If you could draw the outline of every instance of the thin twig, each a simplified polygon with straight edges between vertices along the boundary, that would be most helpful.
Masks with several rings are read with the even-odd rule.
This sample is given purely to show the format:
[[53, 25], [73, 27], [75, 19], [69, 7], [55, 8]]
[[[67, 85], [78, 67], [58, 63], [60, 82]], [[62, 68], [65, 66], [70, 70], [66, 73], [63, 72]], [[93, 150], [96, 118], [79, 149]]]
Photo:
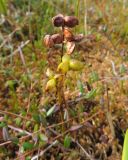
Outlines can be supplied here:
[[115, 76], [113, 77], [108, 77], [100, 78], [99, 81], [104, 82], [102, 81], [107, 82], [109, 82], [112, 81], [110, 82], [115, 81], [120, 81], [125, 80], [123, 81], [128, 80], [128, 76], [120, 77], [122, 76]]
[[0, 46], [0, 49], [7, 43], [16, 31], [20, 30], [20, 28], [16, 28], [13, 32], [10, 33]]
[[[28, 135], [26, 136], [32, 136], [32, 133], [29, 132], [21, 129], [19, 128], [17, 128], [11, 125], [8, 125], [8, 129], [9, 128], [16, 131], [20, 133], [24, 133]], [[12, 143], [11, 138], [10, 136], [10, 139], [7, 141], [0, 144], [0, 147], [4, 146], [8, 144]]]
[[21, 48], [20, 45], [18, 48], [21, 60], [25, 68], [28, 75], [30, 74], [30, 72], [26, 65], [25, 59]]
[[25, 117], [22, 116], [11, 112], [7, 111], [0, 110], [0, 114], [5, 114], [15, 117], [19, 117], [27, 121], [30, 121], [35, 122], [35, 120]]
[[43, 156], [45, 152], [46, 152], [51, 148], [58, 143], [58, 140], [56, 140], [51, 143], [53, 144], [50, 144], [47, 148], [42, 151], [37, 155], [35, 155], [35, 156], [30, 159], [32, 160], [36, 160], [40, 157]]
[[78, 146], [83, 152], [89, 160], [95, 160], [92, 156], [88, 154], [88, 152], [82, 147], [84, 146], [80, 146], [82, 145], [77, 141], [75, 139], [71, 138], [73, 142], [75, 142]]
[[0, 147], [7, 145], [13, 142], [9, 140], [9, 141], [4, 142], [0, 144]]
[[6, 60], [11, 57], [14, 56], [18, 51], [19, 53], [19, 47], [22, 49], [23, 48], [31, 41], [29, 40], [26, 41], [21, 43], [21, 45], [11, 54], [3, 58], [0, 58], [0, 60]]
[[17, 131], [21, 133], [24, 133], [31, 136], [33, 134], [29, 132], [21, 129], [19, 128], [17, 128], [11, 125], [8, 125], [8, 128], [13, 129], [11, 130]]
[[[27, 101], [28, 101], [28, 104], [27, 104], [27, 111], [26, 111], [26, 115], [25, 118], [27, 118], [30, 109], [30, 102], [31, 102], [31, 93], [32, 93], [32, 90], [34, 85], [32, 86], [32, 83], [31, 82], [30, 91], [29, 91], [29, 96]], [[25, 123], [23, 124], [23, 130], [25, 128]], [[35, 84], [35, 83], [34, 83]]]
[[113, 73], [115, 76], [118, 76], [118, 72], [117, 74], [115, 67], [115, 63], [111, 60], [112, 67]]

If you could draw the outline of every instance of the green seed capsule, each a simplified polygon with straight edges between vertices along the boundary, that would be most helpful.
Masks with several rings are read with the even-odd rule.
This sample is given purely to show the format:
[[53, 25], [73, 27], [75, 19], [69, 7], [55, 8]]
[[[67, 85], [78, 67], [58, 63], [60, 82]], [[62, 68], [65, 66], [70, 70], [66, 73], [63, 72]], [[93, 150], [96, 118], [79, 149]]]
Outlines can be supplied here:
[[46, 91], [54, 89], [56, 86], [56, 80], [57, 79], [53, 78], [49, 80], [46, 85]]
[[58, 67], [57, 70], [58, 71], [59, 71], [64, 74], [68, 72], [69, 68], [69, 63], [65, 62], [61, 62]]
[[79, 71], [83, 69], [84, 65], [83, 63], [77, 60], [73, 59], [71, 59], [69, 65], [70, 69], [75, 71]]
[[70, 59], [70, 55], [65, 54], [62, 58], [62, 62], [64, 63], [68, 63], [69, 65]]

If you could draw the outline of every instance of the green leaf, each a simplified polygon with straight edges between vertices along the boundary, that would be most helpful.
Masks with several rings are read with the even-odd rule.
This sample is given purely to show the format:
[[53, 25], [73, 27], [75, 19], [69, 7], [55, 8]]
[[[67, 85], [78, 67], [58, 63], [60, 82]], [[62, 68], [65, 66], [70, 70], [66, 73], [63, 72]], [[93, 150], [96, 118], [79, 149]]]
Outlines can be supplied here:
[[31, 157], [29, 156], [27, 156], [25, 160], [31, 160]]
[[33, 149], [34, 146], [35, 145], [29, 142], [24, 142], [23, 145], [24, 150], [29, 150]]
[[6, 126], [7, 126], [5, 122], [0, 122], [0, 128], [2, 128]]
[[64, 146], [65, 148], [69, 148], [71, 143], [71, 137], [70, 137], [66, 135], [64, 141]]
[[18, 84], [19, 83], [15, 80], [8, 80], [7, 82], [6, 80], [5, 87], [9, 87], [10, 90], [14, 91], [16, 87]]
[[36, 114], [33, 115], [33, 118], [36, 122], [41, 123], [42, 120], [41, 115], [36, 113]]
[[27, 134], [24, 132], [25, 131], [21, 132], [17, 135], [20, 136], [25, 136]]
[[89, 82], [92, 83], [93, 83], [99, 80], [99, 77], [97, 72], [95, 71], [94, 71], [90, 74], [89, 78]]
[[54, 111], [55, 110], [55, 106], [51, 107], [47, 112], [47, 117], [51, 115]]
[[46, 142], [48, 141], [48, 137], [46, 135], [42, 134], [40, 134], [39, 137], [41, 141]]
[[128, 160], [128, 128], [125, 135], [125, 137], [123, 147], [123, 149], [122, 160]]
[[86, 100], [87, 99], [91, 99], [95, 97], [97, 92], [97, 89], [93, 89], [85, 95]]
[[19, 139], [16, 137], [12, 138], [11, 137], [11, 141], [15, 144], [18, 145], [19, 143]]
[[38, 131], [39, 130], [39, 126], [40, 125], [36, 124], [34, 126], [34, 132]]
[[7, 0], [0, 0], [0, 13], [2, 13], [6, 15], [7, 13]]
[[84, 88], [83, 85], [81, 81], [78, 81], [78, 84], [77, 84], [81, 94], [85, 93], [84, 92]]
[[27, 121], [26, 124], [27, 129], [31, 124], [31, 121]]
[[15, 119], [16, 124], [17, 126], [21, 126], [22, 120], [22, 119], [18, 117], [18, 118]]
[[120, 74], [126, 73], [127, 70], [125, 66], [123, 65], [125, 64], [121, 64], [120, 67], [119, 72], [120, 70]]

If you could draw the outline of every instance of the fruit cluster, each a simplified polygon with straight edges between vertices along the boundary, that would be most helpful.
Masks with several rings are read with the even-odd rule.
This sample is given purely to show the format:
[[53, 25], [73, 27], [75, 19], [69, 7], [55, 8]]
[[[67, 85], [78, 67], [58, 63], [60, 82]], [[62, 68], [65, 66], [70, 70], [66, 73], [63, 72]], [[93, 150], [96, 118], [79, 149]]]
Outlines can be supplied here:
[[67, 27], [72, 28], [79, 24], [79, 22], [77, 18], [73, 16], [65, 16], [65, 17], [61, 14], [58, 15], [52, 18], [52, 23], [53, 21], [54, 26], [58, 27], [62, 27], [66, 26]]
[[83, 63], [77, 60], [73, 59], [70, 58], [70, 55], [65, 54], [62, 58], [62, 62], [58, 65], [57, 71], [59, 71], [64, 74], [68, 72], [70, 70], [78, 71], [82, 69], [84, 67]]
[[54, 45], [63, 43], [63, 41], [69, 42], [73, 41], [76, 42], [80, 42], [84, 37], [84, 36], [80, 34], [81, 35], [73, 35], [73, 34], [70, 28], [72, 28], [79, 24], [79, 23], [78, 19], [74, 16], [65, 16], [65, 17], [61, 14], [58, 15], [52, 18], [52, 22], [55, 27], [62, 27], [63, 33], [61, 34], [57, 33], [59, 34], [47, 35], [44, 37], [44, 42], [46, 46], [47, 47], [52, 48]]
[[[84, 66], [85, 65], [81, 62], [75, 59], [72, 59], [70, 54], [74, 51], [75, 45], [76, 42], [80, 42], [84, 37], [83, 35], [73, 35], [73, 34], [70, 28], [72, 28], [79, 24], [79, 22], [77, 18], [73, 16], [64, 16], [61, 14], [58, 15], [52, 18], [52, 22], [55, 27], [60, 27], [62, 28], [62, 32], [60, 35], [59, 33], [51, 35], [47, 35], [44, 37], [44, 41], [45, 45], [49, 48], [51, 48], [56, 44], [62, 44], [62, 49], [65, 41], [66, 44], [68, 49], [69, 46], [69, 53], [68, 51], [62, 56], [62, 60], [60, 64], [58, 65], [57, 70], [61, 75], [65, 75], [69, 70], [78, 71], [82, 70]], [[46, 90], [50, 90], [56, 87], [57, 82], [56, 78], [56, 74], [54, 77], [53, 71], [52, 71], [49, 69], [48, 68], [46, 73], [49, 78], [49, 82], [48, 80], [46, 87]]]

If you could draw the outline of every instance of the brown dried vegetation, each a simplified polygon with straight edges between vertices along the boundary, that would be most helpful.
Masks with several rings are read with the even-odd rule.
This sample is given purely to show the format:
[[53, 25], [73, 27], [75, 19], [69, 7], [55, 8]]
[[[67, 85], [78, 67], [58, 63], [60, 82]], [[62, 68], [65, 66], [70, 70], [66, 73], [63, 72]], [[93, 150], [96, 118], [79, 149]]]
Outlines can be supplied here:
[[[108, 0], [96, 1], [88, 1], [86, 9], [87, 16], [82, 2], [78, 0], [77, 7], [74, 3], [66, 2], [68, 3], [52, 1], [47, 2], [43, 0], [39, 2], [34, 1], [29, 4], [27, 0], [21, 5], [19, 1], [10, 0], [5, 6], [0, 17], [0, 28], [1, 32], [0, 37], [0, 49], [1, 53], [0, 58], [0, 118], [0, 159], [34, 159], [36, 156], [43, 160], [54, 160], [58, 159], [67, 160], [84, 160], [88, 159], [93, 160], [116, 160], [121, 159], [122, 149], [124, 134], [127, 128], [128, 120], [127, 108], [128, 104], [128, 53], [127, 40], [128, 27], [126, 15], [128, 8], [123, 2], [119, 2]], [[71, 60], [79, 62], [74, 70], [71, 67]], [[87, 22], [83, 20], [84, 13], [87, 17]], [[65, 5], [64, 14], [55, 15], [62, 12]], [[75, 69], [81, 66], [83, 64], [79, 72]], [[84, 31], [89, 34], [84, 35]], [[120, 10], [120, 17], [118, 13]]]

